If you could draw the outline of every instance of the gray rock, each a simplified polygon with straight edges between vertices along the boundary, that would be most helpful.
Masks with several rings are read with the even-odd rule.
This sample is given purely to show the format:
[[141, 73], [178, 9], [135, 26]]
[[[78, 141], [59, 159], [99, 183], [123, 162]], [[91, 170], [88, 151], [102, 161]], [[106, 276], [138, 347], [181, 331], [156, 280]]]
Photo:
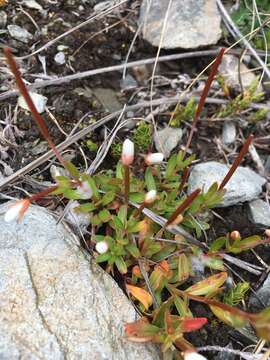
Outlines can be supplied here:
[[260, 299], [265, 306], [270, 306], [270, 273], [269, 273], [266, 279], [261, 287], [256, 292], [257, 297], [252, 293], [249, 300], [249, 306], [255, 308], [256, 310], [261, 309], [264, 307], [258, 299]]
[[269, 173], [270, 175], [270, 155], [269, 155], [266, 160], [265, 165], [264, 165], [266, 173]]
[[5, 11], [0, 11], [0, 28], [5, 28], [7, 21], [7, 15]]
[[29, 8], [30, 9], [38, 10], [38, 11], [42, 12], [44, 11], [41, 5], [34, 0], [23, 0], [22, 4]]
[[260, 199], [258, 199], [249, 203], [249, 209], [251, 221], [256, 224], [268, 227], [270, 226], [270, 207], [267, 202], [264, 201]]
[[50, 173], [52, 177], [55, 181], [58, 179], [55, 179], [59, 176], [67, 176], [68, 178], [69, 174], [68, 171], [62, 167], [57, 166], [55, 165], [51, 165], [50, 169]]
[[[237, 56], [231, 55], [224, 55], [221, 63], [218, 69], [219, 74], [223, 76], [226, 84], [231, 88], [235, 90], [240, 92], [242, 89], [239, 80], [239, 74], [240, 72], [242, 87], [243, 85], [244, 90], [249, 88], [252, 82], [256, 79], [256, 75], [252, 72], [250, 72], [246, 65], [242, 62], [239, 67], [239, 61]], [[262, 91], [261, 87], [257, 90]]]
[[8, 31], [11, 37], [19, 41], [27, 44], [32, 38], [33, 36], [25, 29], [19, 26], [15, 25], [7, 25]]
[[0, 330], [0, 359], [28, 359], [35, 360], [42, 359], [55, 360], [70, 359], [95, 360], [108, 359], [127, 360], [132, 353], [132, 359], [142, 359], [149, 360], [159, 359], [159, 353], [155, 347], [132, 343], [125, 339], [123, 329], [125, 323], [135, 320], [137, 314], [129, 301], [110, 276], [99, 267], [81, 250], [78, 240], [64, 224], [57, 224], [53, 216], [44, 209], [36, 206], [31, 206], [21, 224], [3, 222], [3, 214], [7, 208], [7, 203], [0, 207]]
[[[226, 191], [223, 202], [218, 206], [224, 207], [233, 205], [244, 202], [253, 200], [258, 197], [262, 190], [262, 186], [266, 183], [266, 180], [250, 169], [246, 167], [238, 167], [237, 169], [226, 186]], [[212, 161], [196, 165], [193, 168], [190, 175], [188, 185], [188, 193], [192, 193], [195, 189], [200, 188], [207, 191], [214, 182], [221, 182], [227, 173], [229, 168], [227, 165]]]
[[87, 231], [87, 228], [90, 224], [90, 214], [85, 213], [76, 211], [76, 207], [80, 206], [78, 201], [73, 201], [70, 206], [68, 204], [68, 211], [66, 215], [65, 214], [65, 218], [73, 227], [75, 232], [79, 234], [83, 233], [84, 235]]
[[[220, 23], [221, 19], [217, 8], [215, 0], [172, 0], [172, 2], [168, 17], [167, 27], [163, 37], [162, 48], [172, 49], [177, 48], [195, 48], [200, 46], [204, 46], [217, 43], [221, 36], [221, 32]], [[141, 7], [139, 21], [143, 26], [142, 32], [144, 39], [155, 46], [159, 46], [165, 17], [168, 8], [169, 0], [153, 0], [150, 2], [147, 0], [143, 0]]]
[[157, 131], [154, 135], [154, 140], [155, 146], [158, 151], [163, 153], [165, 158], [168, 158], [170, 155], [172, 150], [178, 145], [182, 138], [183, 133], [181, 129], [179, 128], [165, 127], [164, 129]]
[[65, 53], [61, 51], [57, 53], [56, 54], [54, 57], [54, 61], [59, 65], [61, 65], [65, 64], [66, 61], [65, 57]]
[[222, 142], [224, 145], [228, 145], [233, 144], [236, 138], [236, 127], [234, 122], [230, 121], [225, 121], [223, 125], [222, 132]]
[[102, 104], [107, 111], [112, 112], [118, 111], [122, 109], [122, 106], [118, 100], [118, 99], [115, 92], [111, 89], [107, 88], [94, 88], [96, 89], [92, 89], [93, 93], [101, 104]]
[[[30, 95], [38, 112], [42, 114], [45, 110], [46, 104], [48, 99], [44, 96], [37, 93], [30, 92]], [[28, 105], [27, 105], [23, 96], [19, 96], [18, 101], [18, 105], [22, 108], [29, 111]]]

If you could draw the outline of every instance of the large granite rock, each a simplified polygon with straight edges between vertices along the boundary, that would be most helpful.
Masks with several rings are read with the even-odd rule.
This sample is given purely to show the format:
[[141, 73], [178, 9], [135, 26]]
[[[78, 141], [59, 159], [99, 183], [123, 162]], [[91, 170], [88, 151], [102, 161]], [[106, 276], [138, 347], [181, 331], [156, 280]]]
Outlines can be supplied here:
[[[252, 200], [258, 197], [262, 190], [262, 186], [266, 183], [266, 180], [250, 169], [245, 167], [238, 167], [237, 169], [226, 186], [226, 191], [223, 202], [219, 205], [225, 207]], [[221, 182], [227, 173], [229, 168], [227, 165], [212, 161], [210, 162], [202, 163], [194, 166], [190, 174], [188, 185], [188, 194], [199, 188], [207, 191], [214, 182]]]
[[44, 209], [32, 205], [21, 224], [11, 223], [5, 223], [2, 216], [8, 206], [5, 204], [0, 207], [0, 224], [1, 228], [0, 237], [0, 359], [25, 359], [34, 360], [38, 359], [55, 360], [66, 359], [117, 360], [136, 359], [153, 360], [159, 359], [159, 353], [155, 347], [132, 343], [125, 339], [123, 329], [124, 323], [132, 321], [136, 318], [135, 311], [129, 301], [111, 277], [103, 271], [80, 249], [78, 239], [62, 224], [57, 225], [53, 216]]
[[[177, 48], [194, 48], [214, 44], [221, 38], [221, 32], [220, 23], [221, 19], [217, 9], [215, 0], [173, 0], [169, 11], [167, 25], [162, 44], [162, 48], [172, 49]], [[152, 0], [151, 2], [147, 0], [143, 0], [141, 7], [139, 21], [143, 26], [142, 31], [144, 39], [155, 46], [159, 46], [164, 22], [169, 3], [169, 0]]]

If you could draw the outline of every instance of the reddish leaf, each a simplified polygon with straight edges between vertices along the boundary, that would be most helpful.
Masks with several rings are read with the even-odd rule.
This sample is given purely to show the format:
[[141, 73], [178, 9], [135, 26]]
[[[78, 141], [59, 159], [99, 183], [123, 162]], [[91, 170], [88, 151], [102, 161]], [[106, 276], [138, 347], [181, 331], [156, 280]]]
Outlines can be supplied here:
[[182, 331], [185, 332], [191, 332], [199, 329], [208, 322], [208, 319], [206, 318], [200, 317], [202, 318], [185, 318], [182, 323]]
[[155, 326], [150, 324], [146, 317], [144, 317], [132, 323], [125, 324], [125, 331], [127, 336], [129, 340], [137, 342], [148, 342], [153, 340], [155, 336], [160, 330], [159, 328]]

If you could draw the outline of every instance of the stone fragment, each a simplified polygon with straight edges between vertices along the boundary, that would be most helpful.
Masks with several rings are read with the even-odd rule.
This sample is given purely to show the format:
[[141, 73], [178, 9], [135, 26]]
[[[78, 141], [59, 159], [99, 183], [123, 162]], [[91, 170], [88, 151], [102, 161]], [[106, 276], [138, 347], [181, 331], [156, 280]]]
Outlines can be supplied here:
[[[262, 190], [262, 186], [266, 183], [266, 180], [252, 170], [246, 167], [238, 167], [237, 169], [226, 186], [226, 192], [223, 201], [219, 206], [224, 207], [253, 200], [259, 196]], [[199, 188], [207, 191], [214, 182], [221, 182], [229, 169], [227, 165], [212, 161], [199, 164], [194, 166], [190, 174], [188, 185], [188, 194]]]
[[222, 132], [222, 142], [224, 145], [228, 145], [233, 144], [236, 138], [236, 126], [234, 122], [230, 121], [225, 121], [223, 125]]
[[66, 61], [65, 57], [65, 53], [61, 51], [57, 53], [56, 54], [54, 57], [54, 61], [59, 65], [61, 65], [65, 64]]
[[255, 224], [267, 227], [270, 227], [270, 207], [267, 202], [264, 201], [260, 199], [258, 199], [249, 203], [249, 207], [250, 217], [251, 221]]
[[159, 130], [154, 134], [154, 141], [157, 151], [163, 153], [165, 158], [168, 158], [170, 155], [172, 150], [178, 145], [182, 138], [183, 133], [181, 128], [164, 127], [166, 128]]
[[30, 9], [38, 10], [38, 11], [42, 12], [44, 11], [42, 7], [37, 1], [33, 0], [23, 0], [22, 4], [29, 8]]
[[2, 29], [6, 27], [7, 19], [7, 15], [5, 11], [1, 10], [0, 13], [0, 29]]
[[[36, 106], [37, 110], [39, 113], [43, 113], [45, 110], [46, 104], [48, 99], [44, 96], [37, 93], [30, 92], [30, 95], [35, 106]], [[28, 111], [29, 111], [28, 105], [26, 103], [23, 97], [24, 96], [19, 96], [18, 101], [18, 105], [22, 108]]]
[[[181, 48], [190, 49], [217, 43], [221, 36], [221, 29], [220, 25], [221, 19], [216, 4], [215, 0], [172, 0], [171, 6], [169, 11], [167, 24], [162, 43], [162, 48], [170, 49]], [[142, 30], [143, 38], [155, 46], [159, 46], [164, 22], [169, 3], [169, 0], [152, 0], [151, 2], [147, 0], [143, 0], [140, 11], [140, 17], [139, 21], [142, 26]]]
[[[248, 68], [242, 61], [239, 67], [239, 58], [234, 55], [228, 55], [224, 55], [221, 63], [218, 69], [219, 74], [223, 76], [226, 84], [228, 86], [236, 91], [241, 92], [242, 90], [241, 86], [242, 85], [244, 90], [248, 89], [254, 80], [256, 80], [256, 75], [248, 69]], [[241, 85], [239, 80], [239, 73], [241, 78]], [[257, 90], [262, 91], [261, 87]]]
[[263, 309], [265, 305], [266, 307], [270, 306], [270, 272], [263, 284], [256, 292], [256, 296], [252, 293], [249, 300], [249, 306], [257, 310], [262, 309]]
[[32, 38], [33, 37], [31, 33], [30, 33], [25, 29], [17, 25], [7, 25], [8, 31], [11, 37], [19, 41], [27, 44]]

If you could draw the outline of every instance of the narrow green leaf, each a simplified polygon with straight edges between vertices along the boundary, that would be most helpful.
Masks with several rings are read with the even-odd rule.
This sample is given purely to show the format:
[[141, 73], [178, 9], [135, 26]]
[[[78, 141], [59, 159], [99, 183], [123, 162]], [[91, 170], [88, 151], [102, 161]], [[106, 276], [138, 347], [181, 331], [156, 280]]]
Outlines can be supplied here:
[[130, 245], [126, 245], [126, 247], [125, 247], [128, 252], [135, 258], [138, 258], [140, 256], [140, 252], [136, 245], [134, 244], [128, 244]]
[[156, 186], [154, 178], [152, 174], [151, 169], [152, 168], [148, 167], [145, 172], [145, 181], [147, 188], [148, 191], [152, 190], [156, 190]]
[[68, 170], [72, 177], [75, 177], [73, 178], [78, 179], [80, 177], [80, 173], [79, 171], [74, 164], [71, 163], [73, 162], [67, 161], [65, 162], [66, 166], [67, 170]]
[[123, 258], [121, 257], [116, 257], [115, 261], [115, 265], [116, 265], [120, 273], [124, 274], [127, 273], [127, 267], [125, 262]]

